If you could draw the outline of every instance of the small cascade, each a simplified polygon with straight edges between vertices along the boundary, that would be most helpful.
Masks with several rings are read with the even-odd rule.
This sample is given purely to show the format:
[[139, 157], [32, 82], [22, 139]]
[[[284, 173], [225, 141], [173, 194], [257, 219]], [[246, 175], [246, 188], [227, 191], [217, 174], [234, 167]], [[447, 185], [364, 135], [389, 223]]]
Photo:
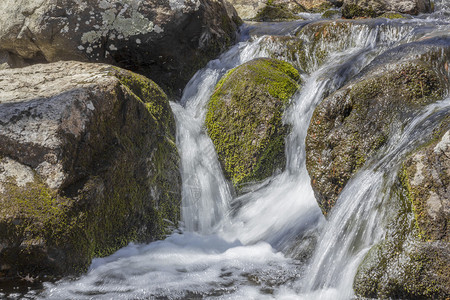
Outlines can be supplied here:
[[[323, 26], [322, 21], [300, 21], [283, 24], [246, 25], [243, 40], [196, 73], [185, 89], [180, 103], [171, 103], [177, 125], [177, 142], [182, 164], [182, 225], [179, 230], [164, 240], [142, 245], [131, 244], [109, 257], [95, 259], [88, 273], [75, 280], [63, 280], [54, 284], [47, 283], [44, 292], [28, 298], [63, 299], [184, 299], [195, 298], [218, 299], [351, 299], [354, 295], [352, 284], [358, 265], [370, 248], [385, 236], [385, 221], [390, 212], [387, 204], [402, 158], [419, 142], [426, 138], [442, 118], [450, 113], [450, 98], [431, 104], [411, 119], [397, 135], [392, 136], [376, 158], [369, 161], [346, 185], [327, 221], [317, 204], [306, 167], [305, 138], [315, 108], [325, 98], [348, 83], [386, 52], [402, 44], [421, 40], [449, 27], [446, 0], [436, 1], [436, 12], [410, 20], [337, 21], [321, 31], [322, 38], [317, 41], [317, 28]], [[213, 145], [206, 132], [204, 124], [207, 103], [218, 81], [228, 70], [258, 57], [279, 57], [302, 69], [303, 86], [292, 98], [283, 120], [292, 127], [286, 142], [286, 169], [269, 178], [248, 187], [249, 192], [237, 197], [224, 175]], [[302, 53], [293, 55], [287, 40], [302, 47]]]

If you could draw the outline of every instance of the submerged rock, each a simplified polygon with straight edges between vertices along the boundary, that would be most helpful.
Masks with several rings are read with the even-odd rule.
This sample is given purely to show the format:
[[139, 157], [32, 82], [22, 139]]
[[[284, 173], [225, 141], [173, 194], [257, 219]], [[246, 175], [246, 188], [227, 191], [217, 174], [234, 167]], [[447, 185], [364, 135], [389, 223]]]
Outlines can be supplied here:
[[400, 1], [394, 0], [343, 0], [342, 15], [345, 18], [369, 17], [373, 18], [390, 12], [414, 15], [421, 13], [431, 12], [431, 5], [430, 0], [404, 0]]
[[284, 145], [288, 127], [282, 124], [282, 115], [285, 108], [289, 104], [289, 100], [299, 87], [298, 83], [299, 77], [298, 71], [289, 64], [279, 60], [262, 58], [250, 61], [228, 72], [219, 82], [208, 104], [208, 111], [206, 117], [206, 127], [213, 142], [226, 175], [238, 190], [246, 183], [265, 179], [270, 176], [278, 169], [283, 169], [285, 165]]
[[412, 114], [427, 104], [442, 98], [443, 94], [448, 92], [448, 66], [450, 55], [448, 40], [434, 39], [403, 45], [383, 54], [364, 70], [359, 77], [321, 102], [314, 112], [308, 131], [306, 142], [307, 166], [316, 198], [324, 214], [327, 214], [334, 205], [339, 194], [353, 174], [388, 140], [389, 136], [404, 124]]
[[[61, 60], [74, 60], [96, 62], [105, 62], [129, 69], [150, 77], [168, 91], [178, 94], [194, 73], [235, 41], [237, 26], [241, 23], [234, 9], [222, 0], [167, 1], [155, 0], [104, 0], [100, 1], [94, 0], [83, 1], [73, 0], [2, 0], [0, 4], [0, 51], [5, 51], [19, 57], [29, 63], [55, 62]], [[11, 67], [18, 66], [12, 62]]]
[[164, 237], [178, 221], [181, 195], [181, 181], [178, 167], [179, 157], [174, 141], [175, 123], [166, 95], [155, 83], [140, 75], [106, 65], [71, 62], [60, 62], [0, 71], [0, 178], [0, 278], [21, 275], [66, 275], [85, 270], [94, 256], [105, 256], [133, 241], [146, 242]]
[[431, 140], [413, 151], [405, 161], [399, 177], [398, 191], [399, 197], [395, 197], [397, 202], [403, 202], [404, 208], [389, 221], [391, 225], [385, 239], [371, 249], [359, 267], [354, 283], [355, 292], [360, 296], [373, 298], [432, 299], [447, 299], [450, 295], [450, 189], [450, 119], [448, 115], [435, 132]]

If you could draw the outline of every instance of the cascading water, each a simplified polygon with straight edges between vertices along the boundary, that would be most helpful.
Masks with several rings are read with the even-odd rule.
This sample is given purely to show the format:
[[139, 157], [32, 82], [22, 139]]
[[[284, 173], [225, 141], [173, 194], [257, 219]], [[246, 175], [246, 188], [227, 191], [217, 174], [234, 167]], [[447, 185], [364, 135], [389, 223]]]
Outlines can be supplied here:
[[[384, 230], [380, 223], [387, 212], [381, 205], [387, 198], [401, 160], [411, 147], [411, 142], [427, 135], [439, 122], [423, 122], [434, 116], [450, 114], [450, 99], [431, 105], [411, 121], [401, 134], [394, 136], [382, 152], [382, 159], [371, 161], [346, 185], [328, 221], [323, 217], [314, 197], [306, 167], [304, 141], [313, 111], [323, 98], [343, 85], [356, 75], [376, 57], [394, 46], [423, 38], [436, 32], [449, 29], [444, 1], [436, 3], [443, 11], [417, 19], [397, 21], [386, 20], [368, 24], [363, 22], [352, 29], [347, 38], [314, 46], [329, 52], [325, 62], [318, 61], [312, 48], [306, 53], [310, 74], [303, 74], [304, 84], [300, 92], [295, 95], [283, 119], [293, 127], [286, 143], [287, 166], [285, 171], [249, 188], [250, 192], [236, 198], [222, 172], [212, 143], [204, 130], [205, 106], [217, 82], [226, 71], [254, 58], [272, 56], [280, 45], [269, 42], [264, 35], [239, 43], [194, 76], [186, 88], [180, 104], [171, 103], [177, 124], [177, 141], [182, 159], [183, 201], [182, 208], [182, 228], [164, 240], [145, 245], [129, 245], [110, 257], [95, 259], [88, 273], [75, 281], [64, 280], [54, 284], [46, 284], [45, 290], [38, 295], [30, 293], [25, 297], [57, 299], [127, 299], [157, 298], [166, 299], [191, 298], [248, 299], [349, 299], [353, 296], [352, 283], [358, 265], [371, 246], [382, 238]], [[288, 25], [270, 29], [278, 34], [288, 35], [308, 22]], [[250, 27], [244, 29], [259, 34], [266, 29]], [[306, 44], [312, 43], [312, 37], [302, 36]]]

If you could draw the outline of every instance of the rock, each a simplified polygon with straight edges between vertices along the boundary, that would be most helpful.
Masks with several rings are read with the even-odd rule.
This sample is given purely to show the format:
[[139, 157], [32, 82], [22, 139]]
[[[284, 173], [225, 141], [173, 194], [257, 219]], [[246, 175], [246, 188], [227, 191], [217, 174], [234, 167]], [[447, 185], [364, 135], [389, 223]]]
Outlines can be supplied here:
[[236, 10], [240, 18], [247, 20], [252, 19], [256, 16], [258, 12], [262, 10], [266, 6], [267, 0], [257, 0], [253, 1], [243, 0], [228, 0], [229, 3], [233, 5], [233, 6]]
[[412, 114], [424, 106], [441, 98], [443, 94], [448, 92], [448, 66], [450, 58], [449, 39], [435, 38], [403, 45], [384, 53], [363, 71], [360, 76], [321, 102], [315, 110], [308, 131], [306, 142], [307, 166], [316, 198], [325, 216], [334, 205], [339, 194], [353, 174], [388, 140], [389, 136], [404, 124]]
[[38, 276], [43, 275], [55, 276], [71, 274], [86, 270], [94, 256], [105, 256], [133, 241], [145, 242], [164, 237], [178, 221], [181, 198], [181, 184], [178, 153], [174, 142], [175, 122], [166, 95], [154, 82], [134, 73], [106, 65], [75, 62], [68, 61], [0, 71], [0, 178], [0, 267], [3, 277], [22, 275]]
[[271, 3], [265, 5], [256, 15], [255, 17], [251, 19], [253, 21], [266, 22], [289, 21], [298, 19], [302, 19], [292, 11], [287, 4], [283, 3], [275, 4]]
[[206, 119], [207, 131], [213, 142], [226, 175], [232, 182], [238, 192], [245, 183], [262, 180], [270, 176], [278, 169], [283, 169], [285, 166], [284, 141], [289, 128], [282, 124], [282, 114], [292, 95], [298, 90], [299, 72], [289, 64], [279, 60], [262, 58], [250, 61], [228, 72], [219, 82], [208, 104]]
[[431, 5], [430, 0], [404, 0], [400, 1], [394, 0], [343, 0], [342, 17], [350, 19], [360, 17], [376, 17], [386, 13], [392, 12], [405, 14], [416, 15], [420, 13], [424, 13], [431, 12]]
[[331, 10], [331, 9], [326, 11], [322, 14], [322, 18], [329, 19], [335, 19], [340, 17], [340, 12], [337, 10]]
[[240, 18], [247, 20], [266, 21], [276, 21], [294, 19], [300, 18], [294, 14], [302, 12], [322, 12], [333, 6], [332, 1], [324, 0], [250, 0], [252, 1], [244, 0], [228, 0], [235, 8]]
[[445, 123], [438, 132], [439, 137], [430, 142], [430, 144], [414, 152], [405, 162], [403, 166], [403, 176], [402, 181], [408, 197], [412, 204], [414, 213], [420, 236], [426, 240], [443, 240], [450, 243], [450, 153], [450, 117], [448, 117]]
[[5, 0], [0, 2], [0, 51], [7, 51], [30, 63], [54, 62], [61, 60], [72, 60], [110, 63], [145, 75], [153, 79], [164, 88], [174, 94], [180, 94], [184, 86], [194, 73], [235, 41], [237, 28], [240, 20], [231, 6], [226, 6], [223, 0], [195, 0], [191, 1], [173, 0], [166, 1], [156, 0], [90, 0], [86, 1], [72, 0]]
[[[429, 299], [447, 299], [450, 295], [450, 230], [448, 225], [450, 220], [450, 119], [448, 115], [435, 132], [431, 140], [413, 151], [405, 161], [399, 177], [400, 184], [399, 197], [394, 199], [404, 208], [398, 209], [398, 213], [389, 220], [391, 227], [383, 241], [371, 249], [360, 265], [354, 281], [354, 289], [358, 296], [376, 298]], [[397, 205], [390, 205], [390, 211]]]

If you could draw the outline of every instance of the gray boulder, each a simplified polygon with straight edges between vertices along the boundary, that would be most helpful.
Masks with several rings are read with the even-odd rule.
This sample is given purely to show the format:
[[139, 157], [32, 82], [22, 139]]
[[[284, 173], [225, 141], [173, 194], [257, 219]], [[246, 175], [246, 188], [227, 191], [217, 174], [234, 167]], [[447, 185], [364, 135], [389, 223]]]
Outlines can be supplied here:
[[263, 21], [277, 21], [285, 19], [296, 19], [295, 13], [306, 12], [306, 11], [313, 12], [321, 12], [326, 10], [332, 6], [332, 1], [326, 0], [249, 0], [228, 0], [228, 2], [234, 6], [238, 14], [241, 19]]
[[179, 157], [174, 141], [175, 123], [166, 95], [154, 82], [134, 73], [106, 65], [75, 62], [68, 61], [0, 71], [0, 278], [29, 274], [31, 276], [50, 275], [54, 276], [71, 274], [86, 270], [93, 257], [108, 255], [132, 241], [146, 242], [164, 237], [178, 221], [181, 196], [181, 181], [179, 171]]
[[[153, 79], [164, 88], [175, 94], [179, 94], [184, 85], [196, 71], [234, 42], [239, 19], [231, 6], [225, 4], [223, 0], [194, 0], [190, 1], [178, 0], [163, 1], [159, 0], [90, 0], [86, 1], [70, 0], [5, 0], [0, 2], [0, 51], [7, 52], [30, 63], [54, 62], [61, 60], [73, 60], [110, 63], [145, 75]], [[12, 67], [18, 66], [13, 63]]]
[[400, 0], [402, 1], [394, 0], [343, 0], [342, 15], [345, 18], [368, 17], [376, 17], [384, 14], [385, 13], [393, 12], [414, 15], [421, 13], [431, 12], [431, 5], [430, 0]]

